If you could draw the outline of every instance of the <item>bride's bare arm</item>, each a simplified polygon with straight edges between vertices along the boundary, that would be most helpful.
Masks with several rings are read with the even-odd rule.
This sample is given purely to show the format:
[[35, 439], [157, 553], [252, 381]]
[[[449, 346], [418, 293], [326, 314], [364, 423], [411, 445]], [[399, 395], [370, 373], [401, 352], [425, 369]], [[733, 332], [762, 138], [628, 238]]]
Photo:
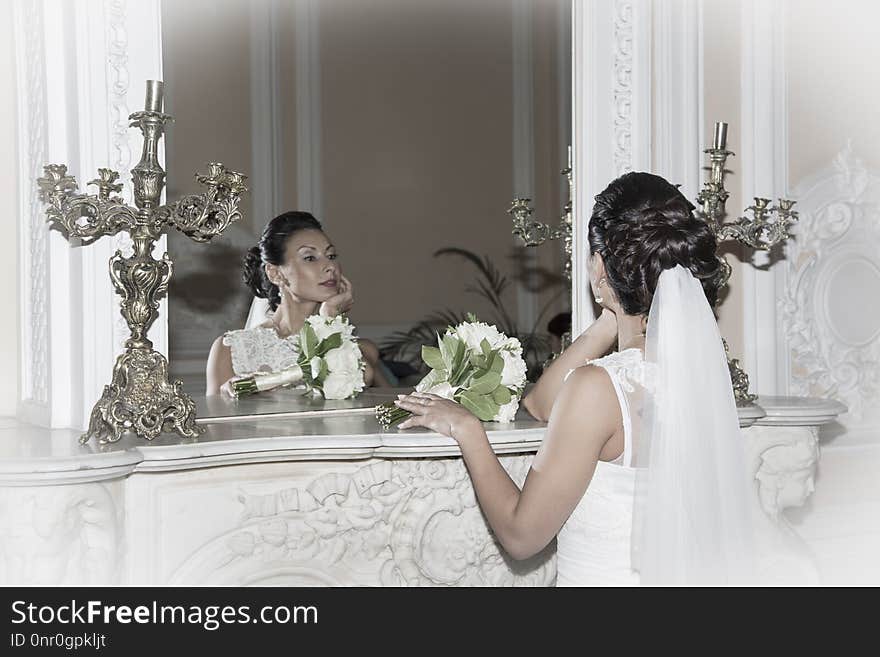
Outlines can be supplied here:
[[222, 385], [234, 376], [230, 347], [223, 343], [223, 336], [219, 336], [213, 343], [208, 358], [206, 370], [206, 396], [215, 395], [220, 394]]
[[535, 385], [523, 399], [523, 407], [536, 419], [546, 421], [550, 418], [554, 403], [562, 388], [565, 376], [569, 371], [582, 365], [588, 360], [598, 358], [608, 353], [617, 335], [617, 324], [615, 315], [609, 309], [604, 309], [600, 317], [577, 338], [543, 373]]
[[559, 531], [586, 491], [603, 447], [621, 424], [621, 413], [613, 386], [606, 372], [599, 367], [587, 366], [576, 369], [562, 387], [551, 415], [545, 438], [534, 460], [521, 491], [503, 468], [491, 447], [481, 423], [458, 404], [431, 396], [431, 404], [423, 404], [416, 395], [408, 396], [398, 404], [417, 413], [400, 427], [424, 426], [453, 437], [459, 444], [479, 502], [496, 536], [510, 555], [518, 560], [528, 558], [543, 549]]

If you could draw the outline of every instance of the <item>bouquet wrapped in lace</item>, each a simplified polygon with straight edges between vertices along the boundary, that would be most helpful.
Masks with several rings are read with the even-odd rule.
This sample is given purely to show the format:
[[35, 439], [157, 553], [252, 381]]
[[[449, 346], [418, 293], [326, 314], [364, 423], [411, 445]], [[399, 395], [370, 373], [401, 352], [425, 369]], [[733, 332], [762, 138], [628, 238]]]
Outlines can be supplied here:
[[276, 372], [257, 373], [233, 382], [231, 387], [237, 396], [255, 393], [285, 385], [303, 384], [307, 392], [329, 399], [346, 399], [354, 397], [364, 389], [364, 361], [354, 335], [354, 328], [344, 316], [328, 317], [313, 315], [308, 318], [300, 331], [292, 340], [296, 355], [296, 365]]
[[[526, 381], [526, 365], [522, 355], [522, 348], [518, 339], [507, 337], [494, 326], [483, 323], [470, 316], [468, 321], [448, 329], [442, 338], [438, 337], [438, 347], [423, 346], [422, 357], [431, 370], [416, 387], [417, 391], [430, 393], [459, 402], [482, 421], [510, 422], [514, 419]], [[387, 428], [412, 414], [390, 403], [377, 406], [376, 416], [383, 427]]]

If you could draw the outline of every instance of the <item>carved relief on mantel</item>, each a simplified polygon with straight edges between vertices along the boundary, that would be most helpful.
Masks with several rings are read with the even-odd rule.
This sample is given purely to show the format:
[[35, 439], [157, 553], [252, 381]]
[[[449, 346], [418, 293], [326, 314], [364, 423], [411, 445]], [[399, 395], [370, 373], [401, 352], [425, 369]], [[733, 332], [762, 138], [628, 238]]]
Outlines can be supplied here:
[[794, 426], [788, 427], [756, 425], [743, 430], [749, 472], [753, 473], [757, 492], [754, 513], [757, 531], [759, 581], [768, 585], [815, 585], [819, 583], [819, 573], [814, 556], [783, 515], [786, 508], [801, 507], [813, 492], [819, 457], [818, 426]]
[[780, 306], [791, 394], [834, 398], [846, 404], [850, 411], [839, 420], [849, 428], [877, 426], [880, 420], [880, 306], [875, 302], [880, 291], [880, 174], [867, 170], [848, 146], [835, 159], [830, 167], [798, 186], [791, 195], [797, 199], [800, 219], [793, 229], [794, 237], [787, 246], [784, 291]]
[[[285, 485], [280, 480], [269, 492], [249, 493], [242, 485], [240, 521], [199, 548], [171, 575], [171, 584], [234, 584], [454, 586], [552, 585], [555, 578], [555, 557], [551, 548], [527, 562], [514, 562], [505, 555], [489, 530], [475, 498], [464, 464], [459, 458], [368, 462], [353, 471], [322, 474], [305, 485]], [[525, 478], [532, 456], [501, 456], [501, 462], [519, 484]]]
[[122, 539], [124, 479], [109, 482], [53, 486], [5, 487], [0, 494], [0, 585], [110, 585], [119, 583], [125, 546]]

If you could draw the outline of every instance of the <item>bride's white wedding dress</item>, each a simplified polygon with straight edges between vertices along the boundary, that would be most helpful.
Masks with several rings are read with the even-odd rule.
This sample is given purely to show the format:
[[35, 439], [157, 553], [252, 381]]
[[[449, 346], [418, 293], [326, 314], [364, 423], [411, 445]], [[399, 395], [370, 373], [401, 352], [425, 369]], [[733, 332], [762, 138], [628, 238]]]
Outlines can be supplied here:
[[292, 367], [297, 364], [297, 354], [293, 340], [294, 336], [280, 338], [273, 327], [256, 327], [229, 331], [223, 335], [223, 344], [230, 347], [234, 375], [239, 376], [247, 376], [257, 372], [272, 372]]
[[557, 586], [605, 586], [638, 585], [640, 581], [639, 574], [631, 568], [631, 537], [637, 469], [633, 466], [633, 455], [639, 429], [639, 408], [645, 387], [652, 378], [645, 375], [647, 366], [640, 349], [631, 348], [587, 363], [602, 367], [608, 374], [615, 388], [623, 419], [624, 439], [624, 452], [614, 461], [599, 461], [588, 489], [557, 536]]

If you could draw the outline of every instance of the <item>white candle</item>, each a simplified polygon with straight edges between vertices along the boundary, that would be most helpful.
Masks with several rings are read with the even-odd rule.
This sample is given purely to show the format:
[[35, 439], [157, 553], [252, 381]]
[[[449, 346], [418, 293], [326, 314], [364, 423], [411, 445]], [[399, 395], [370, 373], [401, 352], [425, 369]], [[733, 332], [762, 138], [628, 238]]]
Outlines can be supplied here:
[[722, 150], [726, 149], [727, 129], [729, 124], [722, 122], [716, 122], [715, 125], [713, 147], [715, 149]]
[[146, 85], [145, 111], [162, 112], [163, 102], [163, 89], [164, 85], [162, 81], [151, 80], [147, 80]]

